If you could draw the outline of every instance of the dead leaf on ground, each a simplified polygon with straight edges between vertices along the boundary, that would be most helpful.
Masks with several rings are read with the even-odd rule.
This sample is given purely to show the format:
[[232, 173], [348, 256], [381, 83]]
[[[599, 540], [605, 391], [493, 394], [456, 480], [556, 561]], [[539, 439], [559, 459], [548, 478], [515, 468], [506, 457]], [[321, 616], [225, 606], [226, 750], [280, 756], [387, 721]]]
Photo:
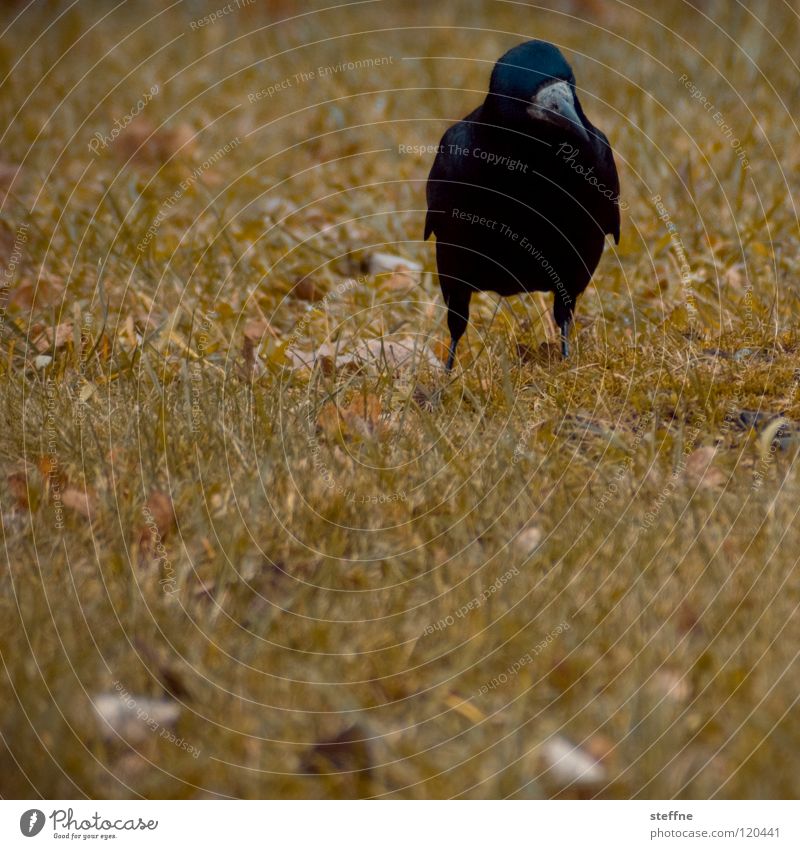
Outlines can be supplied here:
[[29, 509], [28, 477], [25, 471], [18, 471], [7, 475], [7, 490], [14, 500], [16, 506], [21, 509]]
[[263, 316], [249, 320], [244, 326], [244, 336], [257, 344], [260, 343], [264, 336], [269, 335], [276, 339], [279, 338], [279, 333]]
[[297, 281], [291, 290], [290, 295], [297, 299], [309, 302], [313, 302], [321, 299], [324, 294], [309, 275]]
[[274, 340], [280, 336], [265, 318], [257, 318], [249, 321], [244, 325], [242, 348], [243, 365], [240, 371], [240, 376], [247, 382], [251, 381], [255, 374], [260, 371], [262, 364], [258, 356], [259, 349], [265, 336], [270, 335]]
[[155, 523], [159, 533], [162, 539], [166, 538], [175, 524], [175, 517], [173, 505], [171, 498], [168, 494], [161, 491], [154, 491], [149, 497], [145, 506]]
[[18, 165], [4, 162], [0, 162], [0, 201], [4, 200], [11, 186], [20, 170]]
[[41, 354], [50, 351], [54, 348], [59, 349], [74, 341], [74, 326], [72, 322], [64, 322], [53, 327], [49, 326], [44, 328], [40, 335], [37, 336], [34, 344], [36, 348]]
[[139, 532], [140, 565], [145, 565], [168, 536], [175, 525], [175, 516], [172, 500], [168, 494], [160, 491], [154, 491], [148, 498], [143, 509], [144, 523]]
[[730, 286], [740, 292], [744, 287], [745, 280], [744, 271], [744, 267], [741, 263], [737, 263], [728, 268], [724, 273], [723, 276], [725, 280]]
[[37, 278], [27, 277], [22, 277], [16, 285], [11, 288], [8, 306], [9, 312], [15, 313], [29, 314], [34, 305], [38, 310], [57, 305], [62, 300], [64, 293], [64, 284], [62, 279], [43, 271]]
[[711, 446], [706, 446], [694, 450], [687, 458], [684, 471], [687, 479], [694, 487], [709, 488], [716, 488], [724, 486], [727, 481], [727, 475], [720, 469], [712, 465], [713, 460], [717, 453], [715, 448]]
[[356, 419], [364, 422], [373, 430], [377, 428], [379, 424], [381, 412], [381, 402], [379, 397], [371, 393], [364, 394], [358, 393], [353, 397], [348, 405], [342, 411], [342, 415], [347, 419]]
[[186, 156], [194, 150], [196, 134], [192, 127], [184, 122], [173, 127], [158, 127], [145, 119], [136, 120], [124, 130], [113, 144], [114, 151], [124, 160], [132, 159], [137, 163], [162, 165], [179, 153]]
[[317, 428], [321, 430], [327, 438], [332, 438], [338, 435], [340, 431], [340, 424], [339, 411], [337, 405], [333, 402], [327, 402], [322, 407], [317, 417]]
[[45, 454], [39, 457], [37, 461], [37, 467], [42, 477], [46, 479], [58, 473], [59, 464], [57, 460], [53, 455]]
[[63, 505], [69, 509], [87, 518], [91, 518], [93, 507], [94, 498], [89, 492], [73, 487], [68, 487], [63, 492], [60, 499]]
[[68, 482], [68, 478], [61, 468], [57, 459], [54, 455], [46, 454], [40, 456], [37, 462], [37, 466], [43, 481], [45, 491], [50, 498], [56, 492], [63, 493], [67, 486]]
[[366, 261], [367, 272], [374, 276], [386, 275], [383, 279], [389, 289], [403, 289], [421, 285], [422, 264], [397, 255], [383, 252], [377, 252], [370, 255]]
[[414, 287], [418, 282], [419, 277], [414, 275], [406, 266], [399, 266], [396, 270], [387, 277], [382, 283], [388, 291], [405, 291]]
[[341, 438], [374, 437], [383, 438], [386, 434], [386, 429], [381, 419], [381, 402], [379, 396], [369, 393], [365, 396], [361, 394], [355, 394], [346, 406], [339, 406], [332, 402], [324, 404], [317, 417], [317, 427], [329, 438]]

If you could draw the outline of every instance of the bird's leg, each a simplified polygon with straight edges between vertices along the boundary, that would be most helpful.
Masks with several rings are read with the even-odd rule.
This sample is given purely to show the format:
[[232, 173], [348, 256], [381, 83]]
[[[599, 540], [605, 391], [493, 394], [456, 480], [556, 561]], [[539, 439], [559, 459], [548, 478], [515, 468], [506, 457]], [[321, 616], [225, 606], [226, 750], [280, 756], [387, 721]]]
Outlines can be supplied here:
[[456, 348], [459, 340], [464, 333], [468, 323], [471, 292], [463, 286], [453, 287], [443, 287], [443, 292], [448, 311], [447, 321], [450, 334], [450, 343], [446, 368], [449, 373], [454, 365]]
[[555, 295], [553, 312], [555, 321], [560, 330], [562, 355], [565, 360], [569, 357], [569, 334], [573, 319], [574, 302], [567, 294], [560, 292], [556, 292]]
[[457, 340], [451, 336], [449, 348], [448, 356], [446, 364], [446, 369], [448, 372], [452, 371], [454, 365], [456, 348], [457, 344]]
[[565, 360], [569, 357], [569, 333], [572, 322], [571, 318], [563, 320], [560, 324], [561, 340], [561, 345], [562, 355]]

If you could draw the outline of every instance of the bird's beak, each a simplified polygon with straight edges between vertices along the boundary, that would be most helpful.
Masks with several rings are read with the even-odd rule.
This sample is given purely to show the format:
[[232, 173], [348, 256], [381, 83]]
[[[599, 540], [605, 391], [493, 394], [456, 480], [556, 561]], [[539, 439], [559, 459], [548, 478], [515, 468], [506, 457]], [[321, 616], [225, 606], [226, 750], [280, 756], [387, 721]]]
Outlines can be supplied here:
[[539, 89], [532, 99], [530, 104], [527, 108], [528, 115], [534, 119], [546, 121], [576, 134], [588, 142], [588, 134], [577, 113], [573, 91], [570, 85], [564, 81], [556, 81]]

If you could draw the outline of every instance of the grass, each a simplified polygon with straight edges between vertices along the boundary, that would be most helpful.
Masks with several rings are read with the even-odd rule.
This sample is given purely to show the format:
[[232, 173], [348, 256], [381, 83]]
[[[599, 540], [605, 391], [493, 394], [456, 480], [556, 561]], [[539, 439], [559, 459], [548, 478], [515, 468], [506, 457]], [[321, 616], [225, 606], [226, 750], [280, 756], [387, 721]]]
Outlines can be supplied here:
[[[199, 27], [213, 8], [149, 3], [21, 6], [0, 40], [3, 299], [0, 362], [2, 559], [0, 563], [0, 794], [4, 797], [726, 797], [795, 797], [800, 794], [797, 631], [800, 480], [794, 422], [800, 418], [797, 269], [797, 68], [790, 56], [800, 25], [787, 4], [675, 3], [651, 7], [575, 0], [540, 8], [507, 3], [365, 3], [298, 14], [291, 3], [258, 2]], [[609, 245], [591, 287], [579, 301], [572, 358], [560, 361], [547, 314], [550, 300], [477, 298], [454, 380], [437, 366], [446, 336], [431, 244], [420, 242], [429, 154], [399, 153], [399, 145], [429, 145], [482, 98], [491, 64], [507, 47], [532, 35], [559, 43], [574, 65], [585, 110], [615, 146], [625, 207], [620, 247]], [[100, 721], [93, 702], [121, 692], [129, 707], [108, 726]], [[379, 274], [374, 254], [405, 257], [407, 269]], [[158, 90], [114, 139], [110, 135], [155, 84]], [[564, 762], [552, 757], [554, 739], [576, 748]]]

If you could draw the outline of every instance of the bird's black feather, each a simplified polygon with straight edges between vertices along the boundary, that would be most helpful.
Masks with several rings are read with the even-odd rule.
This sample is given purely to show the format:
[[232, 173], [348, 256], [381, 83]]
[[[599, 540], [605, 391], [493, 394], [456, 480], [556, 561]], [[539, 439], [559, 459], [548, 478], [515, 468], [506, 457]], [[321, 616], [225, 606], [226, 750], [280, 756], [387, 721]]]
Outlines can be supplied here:
[[460, 182], [463, 177], [461, 165], [457, 158], [445, 154], [452, 147], [468, 147], [472, 141], [471, 126], [472, 122], [480, 120], [480, 110], [476, 109], [462, 120], [448, 129], [442, 138], [437, 155], [430, 173], [427, 185], [427, 195], [428, 211], [426, 217], [424, 240], [428, 240], [431, 234], [436, 232], [436, 216], [445, 210], [438, 210], [436, 204], [441, 199], [445, 204], [458, 199]]

